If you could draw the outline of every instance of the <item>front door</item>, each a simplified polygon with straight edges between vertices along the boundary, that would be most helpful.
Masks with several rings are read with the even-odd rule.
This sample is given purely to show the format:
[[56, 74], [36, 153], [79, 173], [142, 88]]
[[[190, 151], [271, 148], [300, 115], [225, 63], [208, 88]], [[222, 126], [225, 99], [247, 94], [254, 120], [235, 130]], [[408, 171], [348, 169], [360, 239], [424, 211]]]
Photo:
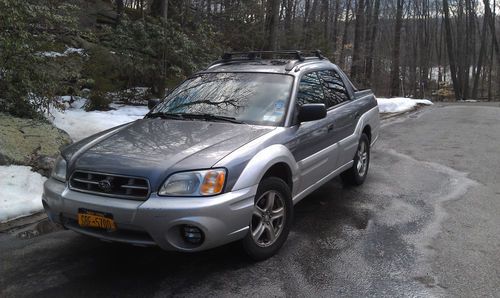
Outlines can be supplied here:
[[327, 138], [332, 142], [337, 144], [336, 159], [331, 158], [329, 166], [332, 172], [333, 171], [344, 165], [353, 159], [357, 144], [357, 139], [353, 137], [356, 122], [353, 118], [356, 107], [351, 104], [351, 99], [343, 81], [339, 73], [332, 69], [318, 72], [323, 88], [328, 112], [327, 117], [332, 125], [329, 130]]
[[[331, 154], [333, 149], [334, 141], [328, 137], [329, 133], [330, 119], [325, 118], [319, 120], [297, 124], [296, 129], [296, 143], [292, 151], [300, 169], [300, 177], [299, 192], [303, 191], [326, 176], [331, 172], [330, 166], [332, 159], [338, 159]], [[303, 104], [318, 103], [325, 103], [325, 99], [320, 80], [316, 72], [312, 72], [304, 75], [300, 80], [296, 102], [297, 109]]]

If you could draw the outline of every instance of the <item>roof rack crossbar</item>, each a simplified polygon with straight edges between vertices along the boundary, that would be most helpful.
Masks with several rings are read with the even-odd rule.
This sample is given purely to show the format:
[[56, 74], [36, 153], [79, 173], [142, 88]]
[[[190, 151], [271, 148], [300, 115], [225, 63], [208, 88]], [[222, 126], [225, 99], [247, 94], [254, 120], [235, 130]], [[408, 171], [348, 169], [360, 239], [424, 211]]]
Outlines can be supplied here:
[[[246, 52], [242, 51], [232, 52], [225, 52], [221, 57], [221, 59], [216, 61], [209, 65], [208, 69], [209, 68], [215, 65], [228, 63], [233, 62], [239, 62], [259, 60], [262, 59], [262, 55], [288, 55], [293, 56], [294, 60], [289, 61], [285, 69], [289, 71], [298, 64], [307, 60], [313, 59], [317, 59], [322, 60], [327, 58], [323, 56], [320, 50], [279, 50], [277, 51], [250, 51]], [[307, 56], [303, 54], [310, 54]]]
[[208, 67], [209, 68], [215, 65], [221, 64], [225, 64], [229, 62], [241, 62], [257, 60], [257, 59], [239, 58], [235, 58], [231, 59], [220, 59], [215, 61], [211, 63]]
[[284, 50], [282, 51], [260, 51], [238, 52], [227, 52], [222, 55], [222, 60], [232, 60], [234, 55], [235, 56], [246, 56], [249, 60], [253, 60], [257, 58], [260, 56], [268, 54], [279, 55], [293, 55], [297, 60], [304, 61], [304, 57], [301, 51], [296, 50], [286, 51], [288, 50]]

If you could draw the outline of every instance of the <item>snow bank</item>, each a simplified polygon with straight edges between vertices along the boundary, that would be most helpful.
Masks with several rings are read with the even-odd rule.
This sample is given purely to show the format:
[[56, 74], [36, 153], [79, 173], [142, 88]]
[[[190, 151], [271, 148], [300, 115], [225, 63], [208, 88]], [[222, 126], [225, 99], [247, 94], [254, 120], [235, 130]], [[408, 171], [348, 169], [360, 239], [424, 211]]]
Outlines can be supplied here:
[[43, 209], [41, 199], [43, 187], [43, 184], [46, 178], [35, 172], [31, 171], [30, 167], [24, 166], [16, 166], [0, 166], [0, 188], [1, 192], [0, 199], [0, 223], [34, 213]]
[[376, 98], [379, 106], [379, 113], [396, 113], [409, 111], [419, 104], [424, 105], [430, 105], [434, 104], [429, 100], [425, 99], [415, 99], [398, 97], [394, 98]]
[[78, 97], [72, 97], [75, 101], [69, 105], [71, 96], [64, 96], [60, 99], [67, 104], [67, 109], [64, 111], [59, 111], [55, 109], [51, 109], [51, 114], [49, 118], [55, 126], [67, 132], [74, 141], [80, 140], [86, 137], [107, 129], [142, 118], [150, 110], [145, 106], [132, 106], [117, 104], [112, 104], [109, 106], [115, 110], [107, 111], [95, 111], [87, 112], [83, 109], [86, 99]]

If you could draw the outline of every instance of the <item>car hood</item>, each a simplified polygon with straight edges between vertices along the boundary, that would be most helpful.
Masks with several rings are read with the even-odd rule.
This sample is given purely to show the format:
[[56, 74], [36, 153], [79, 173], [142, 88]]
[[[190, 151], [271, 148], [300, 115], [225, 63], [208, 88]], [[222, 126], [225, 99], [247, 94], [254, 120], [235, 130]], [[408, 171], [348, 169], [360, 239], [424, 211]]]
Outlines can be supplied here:
[[96, 135], [83, 140], [64, 150], [63, 154], [69, 162], [69, 173], [76, 169], [113, 174], [127, 175], [148, 178], [152, 187], [157, 188], [171, 172], [209, 168], [222, 158], [236, 149], [258, 137], [272, 131], [274, 127], [257, 126], [220, 122], [177, 120], [154, 118], [152, 119], [143, 119]]

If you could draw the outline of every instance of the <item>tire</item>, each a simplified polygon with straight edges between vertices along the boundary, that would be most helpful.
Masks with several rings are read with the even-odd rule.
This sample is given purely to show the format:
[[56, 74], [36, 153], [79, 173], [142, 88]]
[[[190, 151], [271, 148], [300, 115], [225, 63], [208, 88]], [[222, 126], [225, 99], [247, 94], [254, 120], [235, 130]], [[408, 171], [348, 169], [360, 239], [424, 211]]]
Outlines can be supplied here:
[[370, 159], [370, 144], [369, 139], [366, 134], [363, 133], [360, 138], [357, 150], [353, 160], [354, 162], [352, 167], [341, 174], [341, 178], [343, 182], [347, 185], [358, 186], [363, 184], [367, 176], [369, 167]]
[[[293, 218], [293, 205], [291, 196], [291, 192], [287, 184], [281, 179], [274, 177], [266, 177], [260, 183], [255, 198], [254, 209], [251, 220], [248, 233], [242, 241], [243, 249], [253, 260], [258, 261], [264, 260], [272, 256], [277, 253], [287, 239], [291, 226]], [[275, 218], [273, 220], [273, 213]]]

